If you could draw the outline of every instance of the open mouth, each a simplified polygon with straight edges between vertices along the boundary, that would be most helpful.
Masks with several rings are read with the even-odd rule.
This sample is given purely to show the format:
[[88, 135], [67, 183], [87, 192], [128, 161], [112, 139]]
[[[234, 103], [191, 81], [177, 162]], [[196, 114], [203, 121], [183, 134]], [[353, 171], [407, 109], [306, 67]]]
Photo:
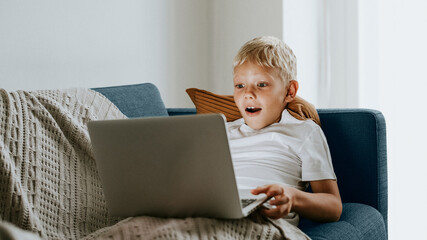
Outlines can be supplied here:
[[261, 108], [251, 107], [247, 107], [245, 110], [246, 112], [251, 113], [255, 113], [261, 111]]

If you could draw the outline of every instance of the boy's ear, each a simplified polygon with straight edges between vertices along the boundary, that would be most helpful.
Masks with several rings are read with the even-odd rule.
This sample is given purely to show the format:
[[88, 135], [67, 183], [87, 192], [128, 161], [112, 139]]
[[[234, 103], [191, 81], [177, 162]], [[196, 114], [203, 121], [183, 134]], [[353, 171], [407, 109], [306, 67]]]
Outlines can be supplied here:
[[285, 98], [285, 102], [288, 103], [292, 102], [295, 98], [298, 90], [299, 85], [297, 81], [295, 80], [291, 80], [288, 85], [287, 94]]

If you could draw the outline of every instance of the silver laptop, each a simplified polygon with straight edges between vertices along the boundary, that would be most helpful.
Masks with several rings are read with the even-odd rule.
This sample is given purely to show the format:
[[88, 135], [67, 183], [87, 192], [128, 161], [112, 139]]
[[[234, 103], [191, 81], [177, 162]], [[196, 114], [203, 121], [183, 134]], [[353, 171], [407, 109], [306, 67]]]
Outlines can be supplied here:
[[248, 190], [238, 190], [236, 182], [223, 114], [204, 114], [169, 117], [157, 117], [117, 120], [91, 121], [88, 125], [96, 162], [108, 208], [111, 215], [124, 217], [141, 215], [161, 217], [206, 217], [232, 219], [245, 217], [266, 201], [267, 197], [263, 193], [259, 196], [252, 195]]

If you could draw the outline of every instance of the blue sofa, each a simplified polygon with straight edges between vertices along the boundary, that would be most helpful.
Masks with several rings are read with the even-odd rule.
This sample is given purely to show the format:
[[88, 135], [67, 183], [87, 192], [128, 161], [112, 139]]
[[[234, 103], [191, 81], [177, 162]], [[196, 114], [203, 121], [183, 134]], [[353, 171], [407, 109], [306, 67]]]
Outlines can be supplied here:
[[[318, 111], [324, 132], [328, 141], [343, 203], [343, 211], [340, 221], [331, 223], [317, 223], [302, 218], [299, 227], [313, 239], [387, 239], [387, 213], [388, 209], [386, 136], [386, 128], [384, 118], [380, 111], [365, 109], [319, 109]], [[196, 114], [195, 108], [166, 108], [155, 85], [149, 83], [101, 88], [94, 88], [109, 99], [129, 118], [151, 116], [170, 116], [188, 114]]]

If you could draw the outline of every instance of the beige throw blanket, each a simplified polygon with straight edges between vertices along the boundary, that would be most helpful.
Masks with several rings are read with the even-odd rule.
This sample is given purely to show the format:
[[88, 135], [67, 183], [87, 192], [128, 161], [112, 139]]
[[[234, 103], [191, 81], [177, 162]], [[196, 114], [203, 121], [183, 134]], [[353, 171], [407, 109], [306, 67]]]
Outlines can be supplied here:
[[10, 93], [0, 88], [0, 220], [10, 222], [21, 229], [0, 221], [0, 238], [21, 239], [32, 239], [30, 231], [45, 239], [104, 239], [135, 239], [270, 239], [282, 238], [291, 239], [307, 239], [306, 235], [297, 228], [283, 220], [271, 221], [256, 215], [240, 220], [222, 220], [199, 218], [175, 219], [166, 219], [147, 217], [128, 218], [116, 224], [117, 220], [111, 218], [108, 214], [93, 155], [86, 125], [89, 120], [126, 118], [110, 101], [100, 94], [88, 89], [52, 90], [30, 92], [20, 91]]
[[181, 239], [204, 239], [208, 240], [213, 239], [242, 239], [253, 240], [260, 239], [264, 240], [283, 239], [310, 239], [301, 230], [282, 219], [278, 220], [272, 220], [266, 219], [255, 213], [246, 218], [235, 220], [226, 220], [203, 218], [195, 218], [175, 219], [169, 218], [139, 217], [129, 218], [122, 221], [111, 227], [104, 228], [86, 237], [85, 240], [100, 239], [118, 240], [119, 239], [152, 239], [158, 240]]
[[98, 119], [126, 118], [110, 101], [98, 93], [87, 89], [51, 90], [28, 92], [24, 91], [10, 92], [0, 89], [0, 156], [1, 160], [0, 171], [0, 219], [10, 222], [23, 229], [38, 233], [44, 239], [79, 239], [103, 227], [111, 225], [114, 221], [108, 217], [104, 198], [92, 152], [86, 125], [88, 121]]

